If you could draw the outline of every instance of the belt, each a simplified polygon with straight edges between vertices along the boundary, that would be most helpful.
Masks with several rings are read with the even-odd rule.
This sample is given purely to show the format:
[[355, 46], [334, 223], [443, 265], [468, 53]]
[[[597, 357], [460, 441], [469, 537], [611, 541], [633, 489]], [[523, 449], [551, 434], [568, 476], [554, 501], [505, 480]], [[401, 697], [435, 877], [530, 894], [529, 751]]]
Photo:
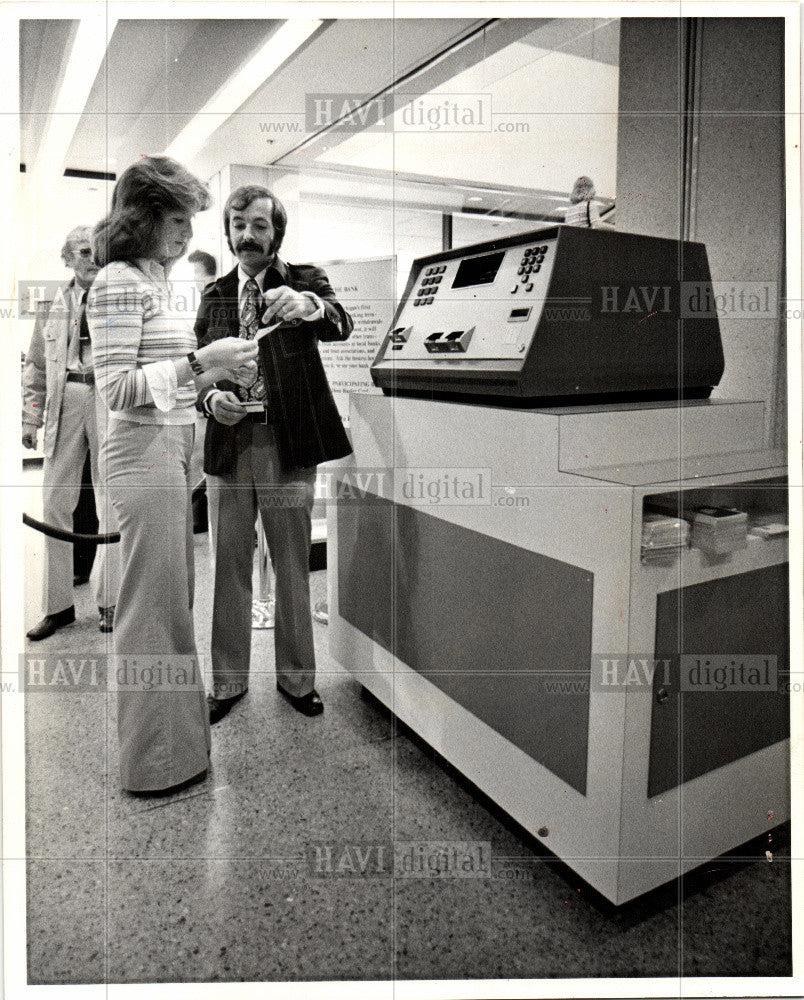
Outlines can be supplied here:
[[90, 385], [95, 385], [95, 380], [94, 373], [83, 373], [72, 371], [68, 371], [66, 374], [66, 382], [75, 382]]

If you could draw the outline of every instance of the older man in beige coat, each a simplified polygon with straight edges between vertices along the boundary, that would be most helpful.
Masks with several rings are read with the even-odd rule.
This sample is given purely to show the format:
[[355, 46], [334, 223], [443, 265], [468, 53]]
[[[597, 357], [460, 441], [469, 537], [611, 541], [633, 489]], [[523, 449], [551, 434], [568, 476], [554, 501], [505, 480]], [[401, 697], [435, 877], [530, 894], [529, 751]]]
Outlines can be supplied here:
[[[40, 303], [23, 374], [23, 446], [36, 449], [38, 428], [44, 427], [44, 477], [43, 516], [46, 523], [64, 530], [72, 530], [72, 515], [78, 501], [84, 464], [89, 450], [101, 534], [117, 530], [113, 512], [102, 491], [98, 465], [99, 432], [102, 436], [107, 415], [95, 391], [91, 344], [85, 314], [86, 294], [98, 270], [92, 259], [89, 239], [92, 228], [80, 225], [68, 233], [62, 252], [63, 263], [75, 273], [71, 281], [58, 288], [51, 301]], [[72, 551], [70, 543], [45, 537], [44, 618], [26, 634], [34, 641], [51, 636], [56, 630], [75, 621]], [[118, 544], [99, 546], [96, 589], [101, 631], [111, 631], [119, 581]]]

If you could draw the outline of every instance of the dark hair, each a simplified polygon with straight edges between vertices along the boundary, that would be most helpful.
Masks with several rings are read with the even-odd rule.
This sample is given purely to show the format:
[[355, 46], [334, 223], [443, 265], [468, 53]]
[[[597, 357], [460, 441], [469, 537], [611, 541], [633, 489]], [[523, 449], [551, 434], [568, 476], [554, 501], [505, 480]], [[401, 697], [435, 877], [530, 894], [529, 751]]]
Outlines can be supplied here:
[[110, 214], [94, 228], [92, 243], [95, 262], [102, 267], [112, 261], [131, 261], [147, 256], [152, 252], [159, 228], [165, 215], [172, 211], [187, 211], [193, 213], [207, 209], [210, 203], [210, 196], [207, 187], [181, 164], [171, 158], [163, 156], [145, 156], [124, 171], [114, 187]]
[[271, 246], [272, 253], [277, 253], [283, 241], [287, 225], [287, 213], [281, 202], [265, 187], [258, 185], [247, 185], [236, 188], [229, 196], [225, 204], [223, 213], [224, 229], [229, 248], [234, 255], [235, 251], [230, 236], [230, 214], [232, 210], [240, 211], [246, 208], [254, 201], [261, 198], [268, 198], [271, 203], [271, 219], [274, 235]]
[[206, 274], [211, 277], [215, 277], [217, 270], [217, 266], [215, 258], [210, 254], [201, 250], [196, 250], [188, 256], [188, 262], [192, 264], [198, 263], [203, 267]]

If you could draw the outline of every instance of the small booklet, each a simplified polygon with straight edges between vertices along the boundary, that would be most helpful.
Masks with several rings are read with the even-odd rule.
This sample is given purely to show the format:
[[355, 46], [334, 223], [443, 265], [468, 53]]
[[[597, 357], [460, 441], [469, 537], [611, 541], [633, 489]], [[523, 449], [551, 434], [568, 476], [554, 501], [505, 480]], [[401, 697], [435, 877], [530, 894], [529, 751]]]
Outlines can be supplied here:
[[241, 401], [241, 405], [245, 408], [248, 413], [262, 413], [265, 409], [265, 404], [259, 400], [249, 400], [247, 401]]

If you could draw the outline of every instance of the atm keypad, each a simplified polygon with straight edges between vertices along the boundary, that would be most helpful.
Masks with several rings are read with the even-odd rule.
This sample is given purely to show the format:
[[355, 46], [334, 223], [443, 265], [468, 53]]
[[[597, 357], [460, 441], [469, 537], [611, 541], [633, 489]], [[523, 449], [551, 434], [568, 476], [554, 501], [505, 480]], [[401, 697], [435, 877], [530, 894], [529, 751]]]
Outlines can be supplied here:
[[521, 285], [517, 285], [510, 289], [510, 294], [515, 294], [520, 287], [523, 292], [531, 292], [534, 287], [532, 275], [539, 272], [547, 250], [547, 244], [526, 248], [520, 261], [517, 273], [520, 279]]
[[424, 276], [420, 276], [420, 286], [415, 293], [417, 297], [412, 304], [415, 306], [424, 306], [432, 304], [439, 285], [442, 280], [441, 274], [446, 270], [446, 265], [430, 266], [424, 272]]
[[547, 246], [543, 245], [536, 247], [531, 247], [525, 250], [520, 263], [524, 266], [539, 264], [542, 262], [547, 251]]

